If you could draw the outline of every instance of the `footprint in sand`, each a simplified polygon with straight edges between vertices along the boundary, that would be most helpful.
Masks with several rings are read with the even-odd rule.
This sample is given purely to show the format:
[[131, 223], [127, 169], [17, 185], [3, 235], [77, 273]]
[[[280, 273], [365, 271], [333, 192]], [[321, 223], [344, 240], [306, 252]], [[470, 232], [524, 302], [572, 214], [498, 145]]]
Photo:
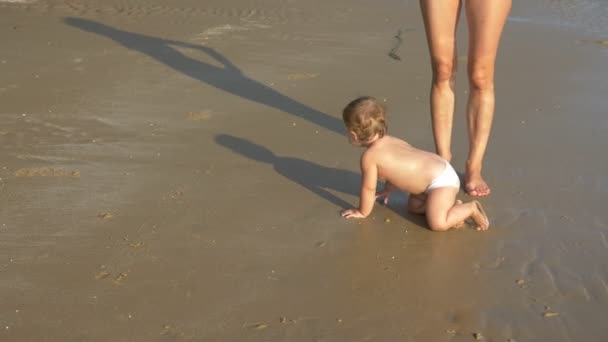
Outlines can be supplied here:
[[206, 41], [218, 38], [229, 33], [247, 31], [258, 29], [265, 29], [270, 27], [270, 26], [260, 23], [253, 21], [248, 21], [242, 20], [243, 25], [233, 25], [227, 24], [210, 28], [200, 33], [193, 37], [192, 41], [200, 44], [204, 45]]
[[19, 169], [15, 172], [15, 176], [20, 177], [46, 177], [50, 176], [59, 177], [80, 177], [80, 171], [76, 170], [67, 170], [62, 168], [43, 167], [39, 168], [23, 168]]
[[240, 31], [247, 31], [248, 29], [247, 27], [235, 25], [226, 24], [219, 26], [210, 28], [202, 32], [196, 36], [198, 42], [203, 41], [211, 39], [209, 38], [220, 36], [225, 34], [229, 32]]
[[114, 285], [121, 285], [123, 284], [123, 280], [127, 277], [127, 274], [125, 273], [120, 272], [114, 277], [113, 281], [112, 281]]
[[136, 241], [138, 242], [129, 242], [128, 245], [130, 248], [137, 249], [143, 246], [144, 246], [144, 242], [140, 241]]
[[97, 272], [94, 277], [97, 280], [101, 280], [106, 278], [110, 276], [111, 274], [111, 273], [105, 270], [100, 270], [102, 271]]
[[287, 79], [290, 80], [301, 80], [312, 79], [317, 77], [320, 75], [317, 73], [291, 73], [293, 74], [288, 74]]
[[110, 281], [115, 285], [121, 285], [123, 284], [123, 280], [128, 276], [128, 274], [123, 272], [116, 272], [114, 276], [113, 273], [108, 270], [106, 265], [101, 265], [99, 271], [94, 275], [94, 279], [99, 280], [106, 280], [106, 279]]
[[212, 112], [208, 110], [203, 110], [205, 111], [197, 112], [191, 112], [187, 113], [187, 119], [193, 121], [207, 121], [211, 119], [212, 117]]
[[179, 187], [169, 192], [162, 196], [162, 200], [165, 201], [177, 200], [183, 197], [184, 195], [185, 189], [184, 185]]

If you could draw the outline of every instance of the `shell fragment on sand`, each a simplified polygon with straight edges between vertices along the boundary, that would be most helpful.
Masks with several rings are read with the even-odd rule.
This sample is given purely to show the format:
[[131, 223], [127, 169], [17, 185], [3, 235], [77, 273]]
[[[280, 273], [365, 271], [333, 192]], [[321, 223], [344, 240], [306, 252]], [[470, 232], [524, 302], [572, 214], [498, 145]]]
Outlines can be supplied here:
[[107, 212], [102, 212], [98, 214], [97, 217], [98, 218], [102, 220], [105, 220], [113, 218], [113, 215], [111, 213]]
[[293, 74], [289, 74], [287, 77], [288, 80], [302, 80], [315, 78], [319, 76], [319, 73], [291, 73]]
[[559, 316], [560, 314], [556, 312], [545, 312], [543, 315], [544, 318], [549, 318]]
[[255, 330], [262, 330], [268, 328], [268, 325], [264, 323], [256, 323], [248, 325], [248, 328]]

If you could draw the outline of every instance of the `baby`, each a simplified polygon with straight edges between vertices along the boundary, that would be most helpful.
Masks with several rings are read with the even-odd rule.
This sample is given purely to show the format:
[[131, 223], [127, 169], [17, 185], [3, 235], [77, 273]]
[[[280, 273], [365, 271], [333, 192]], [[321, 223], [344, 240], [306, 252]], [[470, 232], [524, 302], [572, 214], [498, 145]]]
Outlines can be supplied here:
[[[458, 176], [450, 164], [439, 156], [433, 153], [417, 149], [400, 139], [387, 135], [387, 127], [384, 107], [371, 97], [360, 97], [348, 104], [343, 111], [343, 120], [348, 131], [349, 140], [352, 145], [367, 148], [361, 157], [360, 164], [362, 175], [362, 182], [359, 208], [346, 210], [341, 213], [344, 218], [365, 218], [371, 213], [376, 199], [380, 199], [386, 204], [391, 190], [398, 189], [410, 193], [407, 208], [412, 213], [425, 214], [430, 228], [434, 231], [443, 231], [464, 226], [465, 220], [471, 219], [477, 224], [477, 230], [488, 230], [489, 221], [480, 202], [476, 201], [465, 203], [455, 200], [461, 186]], [[386, 182], [383, 190], [376, 196], [377, 179], [384, 179]]]

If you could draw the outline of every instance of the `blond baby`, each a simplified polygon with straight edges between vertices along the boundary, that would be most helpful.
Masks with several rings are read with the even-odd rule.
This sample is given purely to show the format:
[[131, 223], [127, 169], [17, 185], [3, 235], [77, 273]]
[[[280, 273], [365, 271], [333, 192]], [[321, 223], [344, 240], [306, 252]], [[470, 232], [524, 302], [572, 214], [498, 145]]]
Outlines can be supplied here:
[[[465, 220], [474, 220], [478, 230], [488, 230], [489, 221], [480, 202], [474, 201], [464, 203], [455, 200], [460, 188], [460, 179], [450, 164], [436, 154], [418, 149], [402, 140], [387, 134], [386, 114], [383, 106], [374, 97], [360, 97], [349, 103], [343, 110], [343, 119], [348, 132], [349, 141], [352, 145], [365, 148], [360, 160], [362, 179], [359, 207], [342, 211], [341, 215], [346, 218], [365, 218], [370, 214], [377, 199], [381, 200], [386, 204], [391, 190], [398, 189], [409, 193], [407, 208], [412, 213], [425, 214], [430, 229], [434, 231], [443, 231], [464, 226]], [[385, 180], [384, 189], [376, 194], [377, 180]]]

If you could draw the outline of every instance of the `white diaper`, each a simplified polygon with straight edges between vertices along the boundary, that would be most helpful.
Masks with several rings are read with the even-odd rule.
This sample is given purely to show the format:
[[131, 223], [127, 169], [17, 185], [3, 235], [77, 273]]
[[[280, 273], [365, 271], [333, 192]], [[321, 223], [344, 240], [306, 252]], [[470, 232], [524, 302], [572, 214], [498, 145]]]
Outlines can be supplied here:
[[451, 187], [460, 188], [460, 181], [458, 176], [456, 172], [452, 166], [446, 161], [445, 162], [446, 166], [443, 172], [431, 182], [429, 186], [426, 188], [425, 193], [428, 193], [430, 190], [443, 187]]

